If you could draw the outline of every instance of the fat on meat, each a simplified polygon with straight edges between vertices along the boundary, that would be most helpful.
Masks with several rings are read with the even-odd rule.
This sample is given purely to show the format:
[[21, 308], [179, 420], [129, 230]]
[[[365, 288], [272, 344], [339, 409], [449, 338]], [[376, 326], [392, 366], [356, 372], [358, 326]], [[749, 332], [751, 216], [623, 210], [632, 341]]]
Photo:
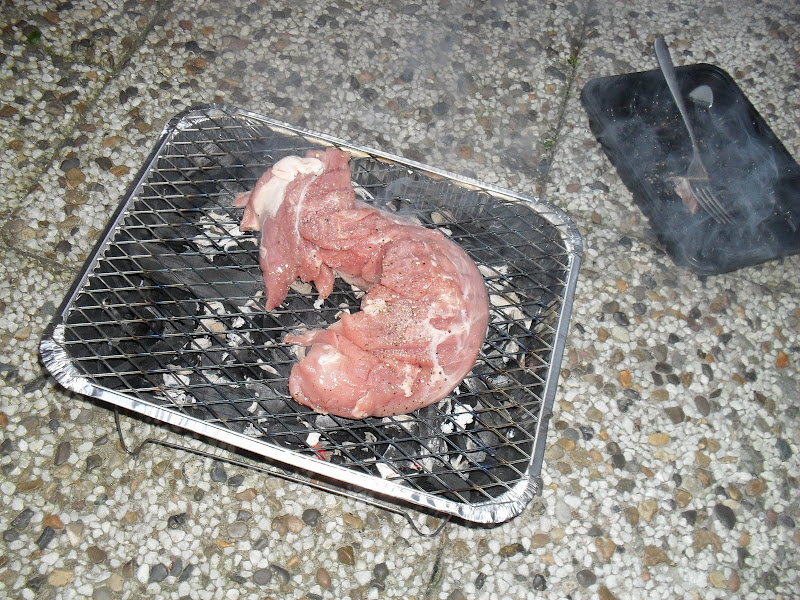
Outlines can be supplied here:
[[488, 326], [488, 299], [482, 275], [463, 249], [440, 233], [356, 201], [351, 179], [348, 153], [331, 148], [281, 159], [259, 179], [253, 190], [235, 197], [234, 206], [245, 207], [240, 230], [260, 231], [259, 260], [266, 288], [266, 310], [272, 310], [283, 302], [293, 281], [313, 282], [322, 300], [331, 293], [336, 275], [365, 291], [359, 312], [344, 315], [328, 328], [286, 335], [283, 342], [307, 348], [289, 376], [289, 392], [296, 401], [319, 412], [350, 418], [381, 417], [408, 413], [441, 400], [463, 380], [475, 364]]

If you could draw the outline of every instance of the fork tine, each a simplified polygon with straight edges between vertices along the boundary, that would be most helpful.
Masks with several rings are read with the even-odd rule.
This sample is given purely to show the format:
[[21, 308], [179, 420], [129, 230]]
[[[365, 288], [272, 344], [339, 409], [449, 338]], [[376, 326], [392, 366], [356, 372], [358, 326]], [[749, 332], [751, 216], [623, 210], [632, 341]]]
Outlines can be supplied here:
[[698, 199], [700, 199], [703, 206], [718, 222], [725, 224], [734, 224], [733, 219], [711, 190], [706, 185], [694, 184], [691, 187]]
[[733, 223], [733, 219], [726, 209], [724, 205], [719, 200], [713, 190], [707, 185], [702, 185], [702, 190], [706, 195], [709, 202], [714, 205], [721, 215], [726, 219], [728, 223]]
[[703, 209], [707, 213], [716, 221], [720, 223], [724, 223], [724, 217], [718, 213], [715, 206], [711, 203], [709, 201], [703, 191], [703, 187], [694, 181], [690, 181], [690, 190], [699, 207]]
[[702, 186], [698, 186], [695, 191], [698, 196], [702, 198], [703, 202], [702, 203], [706, 209], [716, 220], [722, 224], [727, 224], [730, 222], [725, 213], [709, 194], [708, 189]]
[[731, 225], [734, 223], [733, 218], [722, 203], [719, 200], [714, 192], [707, 186], [703, 186], [703, 191], [706, 195], [708, 197], [708, 201], [714, 206], [727, 224]]
[[720, 223], [725, 224], [732, 224], [733, 220], [709, 190], [705, 187], [700, 187], [699, 192], [704, 198], [705, 205], [715, 216]]
[[693, 183], [691, 189], [700, 206], [708, 213], [719, 223], [725, 223], [724, 216], [720, 214], [716, 206], [708, 198], [703, 187], [700, 185]]

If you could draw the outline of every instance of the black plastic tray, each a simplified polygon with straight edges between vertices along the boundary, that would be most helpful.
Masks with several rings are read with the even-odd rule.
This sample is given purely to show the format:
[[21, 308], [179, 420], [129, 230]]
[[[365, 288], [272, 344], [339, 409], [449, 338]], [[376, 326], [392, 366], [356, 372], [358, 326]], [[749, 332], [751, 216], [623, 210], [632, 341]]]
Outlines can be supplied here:
[[701, 209], [693, 212], [682, 201], [671, 178], [685, 176], [691, 157], [691, 144], [676, 105], [659, 70], [592, 79], [582, 90], [581, 101], [589, 117], [590, 127], [668, 253], [677, 264], [704, 275], [722, 273], [800, 252], [800, 167], [727, 72], [713, 65], [697, 64], [677, 68], [678, 83], [685, 99], [697, 87], [704, 84], [712, 89], [714, 99], [711, 108], [687, 101], [690, 118], [695, 126], [702, 156], [715, 190], [733, 217], [734, 224], [720, 224]]

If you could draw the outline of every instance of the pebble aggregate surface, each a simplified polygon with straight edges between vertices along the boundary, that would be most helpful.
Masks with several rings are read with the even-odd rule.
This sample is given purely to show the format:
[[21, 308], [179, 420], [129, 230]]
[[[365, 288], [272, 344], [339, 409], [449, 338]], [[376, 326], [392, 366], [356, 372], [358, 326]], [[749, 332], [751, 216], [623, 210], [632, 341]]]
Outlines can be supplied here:
[[[29, 599], [238, 598], [348, 599], [661, 598], [798, 598], [800, 575], [800, 262], [796, 256], [714, 277], [699, 277], [672, 264], [592, 133], [578, 95], [590, 78], [656, 68], [652, 36], [663, 33], [678, 64], [711, 62], [730, 73], [791, 154], [800, 159], [800, 11], [796, 4], [764, 0], [644, 2], [347, 1], [304, 2], [151, 0], [39, 2], [3, 2], [0, 19], [0, 428], [0, 597]], [[420, 536], [403, 517], [369, 504], [230, 463], [231, 451], [214, 447], [220, 461], [153, 444], [131, 457], [120, 443], [109, 406], [61, 389], [38, 360], [38, 339], [168, 121], [192, 104], [222, 102], [547, 200], [567, 212], [582, 233], [584, 252], [542, 469], [543, 491], [512, 521], [488, 528], [450, 521], [435, 536]], [[209, 444], [139, 417], [122, 415], [122, 428], [131, 443], [153, 437], [208, 451]], [[412, 512], [412, 521], [425, 532], [437, 529], [439, 519]]]

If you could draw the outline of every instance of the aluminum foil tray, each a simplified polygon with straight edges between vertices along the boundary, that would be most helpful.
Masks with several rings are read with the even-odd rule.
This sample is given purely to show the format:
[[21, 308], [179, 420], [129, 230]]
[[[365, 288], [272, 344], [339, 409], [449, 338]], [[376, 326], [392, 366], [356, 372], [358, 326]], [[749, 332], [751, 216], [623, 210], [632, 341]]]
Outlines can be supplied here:
[[[114, 216], [41, 341], [42, 362], [64, 387], [233, 446], [368, 496], [485, 523], [503, 522], [521, 512], [539, 488], [546, 433], [558, 377], [582, 247], [579, 233], [563, 212], [534, 198], [482, 185], [438, 170], [227, 106], [206, 104], [177, 115], [169, 124]], [[288, 394], [288, 375], [297, 358], [282, 340], [288, 330], [334, 322], [341, 311], [358, 310], [360, 293], [339, 280], [332, 296], [320, 303], [311, 287], [297, 284], [278, 310], [264, 312], [262, 277], [257, 263], [259, 234], [239, 232], [241, 210], [230, 206], [235, 194], [252, 188], [259, 176], [281, 157], [332, 144], [351, 153], [352, 179], [359, 195], [371, 204], [418, 219], [425, 226], [437, 228], [461, 245], [478, 264], [491, 296], [491, 326], [474, 370], [447, 399], [410, 415], [352, 420], [317, 414], [295, 403]]]

